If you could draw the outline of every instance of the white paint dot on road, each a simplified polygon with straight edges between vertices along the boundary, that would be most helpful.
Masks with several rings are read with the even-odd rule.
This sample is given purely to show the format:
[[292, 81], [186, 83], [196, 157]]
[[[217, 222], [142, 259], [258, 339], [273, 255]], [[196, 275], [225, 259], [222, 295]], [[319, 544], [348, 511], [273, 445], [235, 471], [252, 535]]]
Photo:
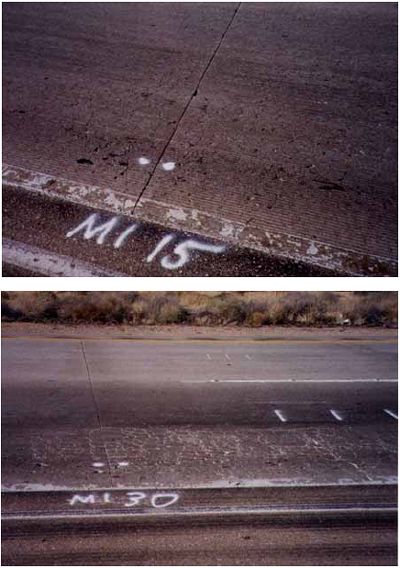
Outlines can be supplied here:
[[330, 412], [335, 419], [339, 421], [343, 421], [343, 417], [335, 410], [331, 409]]
[[279, 418], [281, 422], [287, 422], [287, 418], [283, 415], [282, 411], [275, 409], [274, 412], [278, 418]]
[[104, 467], [105, 463], [104, 465], [104, 462], [103, 462], [97, 461], [99, 462], [93, 462], [93, 467]]
[[129, 465], [129, 462], [125, 461], [118, 462], [118, 467], [125, 467]]
[[175, 167], [175, 163], [173, 162], [166, 162], [162, 164], [162, 168], [166, 171], [172, 171]]
[[384, 412], [391, 416], [393, 418], [397, 420], [398, 419], [398, 415], [394, 412], [388, 409], [384, 409]]
[[145, 157], [141, 157], [138, 159], [138, 163], [141, 165], [148, 165], [151, 161], [151, 160]]

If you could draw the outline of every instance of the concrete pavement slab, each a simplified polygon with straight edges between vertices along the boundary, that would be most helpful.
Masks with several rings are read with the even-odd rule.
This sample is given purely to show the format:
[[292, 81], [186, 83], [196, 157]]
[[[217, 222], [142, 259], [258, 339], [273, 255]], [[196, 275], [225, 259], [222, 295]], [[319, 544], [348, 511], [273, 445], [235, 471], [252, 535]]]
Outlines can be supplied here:
[[[125, 189], [130, 196], [138, 197], [148, 177], [147, 169], [139, 166], [137, 161], [143, 154], [155, 165], [170, 137], [234, 9], [230, 4], [213, 4], [205, 12], [200, 5], [170, 5], [163, 9], [157, 4], [112, 4], [90, 3], [53, 5], [44, 3], [12, 5], [4, 5], [4, 111], [3, 158], [9, 163], [115, 189]], [[90, 160], [92, 168], [76, 164], [79, 159]]]
[[[150, 201], [165, 200], [165, 194], [181, 207], [182, 215], [174, 224], [182, 228], [193, 224], [191, 211], [200, 219], [202, 210], [218, 219], [222, 202], [225, 219], [232, 221], [219, 228], [204, 219], [201, 229], [205, 232], [282, 253], [298, 253], [317, 262], [335, 263], [340, 250], [350, 252], [345, 264], [362, 266], [360, 255], [394, 258], [396, 254], [396, 62], [395, 5], [262, 3], [242, 5], [165, 153], [178, 164], [169, 178], [157, 171], [150, 182], [137, 212], [144, 217], [156, 220], [169, 213]], [[309, 243], [303, 248], [300, 237]]]
[[18, 426], [24, 430], [51, 424], [55, 427], [61, 424], [65, 427], [94, 426], [98, 424], [96, 411], [80, 342], [69, 343], [61, 345], [56, 343], [36, 344], [33, 349], [26, 349], [26, 341], [18, 340], [12, 344], [7, 344], [2, 354], [2, 396], [4, 405], [2, 415], [3, 424], [10, 426]]

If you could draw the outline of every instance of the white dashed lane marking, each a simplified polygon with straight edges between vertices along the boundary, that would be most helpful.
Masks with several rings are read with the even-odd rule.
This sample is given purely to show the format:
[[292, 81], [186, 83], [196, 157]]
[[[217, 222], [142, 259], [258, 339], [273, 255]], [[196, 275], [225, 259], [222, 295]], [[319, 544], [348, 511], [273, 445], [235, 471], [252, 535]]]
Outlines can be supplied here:
[[339, 421], [343, 421], [343, 417], [340, 415], [338, 411], [331, 409], [330, 412], [335, 419]]
[[397, 420], [399, 415], [394, 412], [388, 409], [384, 409], [385, 414], [386, 413], [393, 418]]
[[275, 409], [274, 412], [278, 418], [279, 418], [281, 422], [287, 422], [287, 419], [283, 414], [281, 410]]

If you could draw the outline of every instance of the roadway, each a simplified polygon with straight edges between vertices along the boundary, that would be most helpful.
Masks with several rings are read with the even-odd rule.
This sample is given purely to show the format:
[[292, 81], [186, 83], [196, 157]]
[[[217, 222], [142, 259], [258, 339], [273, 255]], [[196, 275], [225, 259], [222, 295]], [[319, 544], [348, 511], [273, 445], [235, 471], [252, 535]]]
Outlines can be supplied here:
[[[85, 243], [80, 234], [72, 240], [63, 232], [51, 229], [81, 213], [80, 224], [90, 213], [119, 218], [120, 225], [132, 219], [144, 233], [158, 230], [177, 239], [193, 238], [207, 247], [223, 247], [231, 260], [212, 254], [198, 255], [204, 261], [186, 268], [192, 275], [208, 275], [219, 262], [222, 275], [240, 249], [244, 266], [235, 269], [239, 275], [313, 275], [313, 271], [327, 271], [333, 274], [378, 275], [397, 274], [397, 161], [396, 152], [397, 80], [397, 8], [395, 3], [223, 3], [219, 4], [105, 3], [7, 3], [3, 6], [3, 145], [4, 233], [8, 275], [31, 270], [34, 261], [38, 274], [70, 274], [104, 271], [134, 275], [165, 273], [178, 277], [182, 272], [154, 262], [149, 267], [145, 260], [152, 250], [138, 232], [126, 234], [125, 244], [147, 249], [141, 262], [131, 263], [123, 245], [115, 250], [112, 244], [122, 234], [115, 232], [111, 244]], [[33, 193], [42, 198], [40, 214], [29, 213]], [[90, 245], [91, 262], [79, 255], [79, 244]], [[267, 258], [247, 265], [245, 259], [251, 251]], [[15, 199], [19, 189], [18, 223], [9, 201]], [[48, 227], [43, 231], [42, 223], [47, 214]]]
[[[95, 562], [95, 546], [107, 564], [157, 563], [276, 564], [316, 563], [394, 564], [396, 544], [397, 416], [397, 342], [394, 338], [258, 340], [127, 339], [34, 337], [3, 337], [2, 367], [3, 477], [4, 552], [11, 563], [35, 564], [45, 557], [51, 563]], [[171, 495], [173, 503], [164, 509], [150, 500], [159, 493]], [[185, 531], [185, 545], [177, 547], [183, 527]], [[45, 545], [38, 542], [39, 531], [46, 532]], [[66, 530], [71, 536], [63, 541]]]

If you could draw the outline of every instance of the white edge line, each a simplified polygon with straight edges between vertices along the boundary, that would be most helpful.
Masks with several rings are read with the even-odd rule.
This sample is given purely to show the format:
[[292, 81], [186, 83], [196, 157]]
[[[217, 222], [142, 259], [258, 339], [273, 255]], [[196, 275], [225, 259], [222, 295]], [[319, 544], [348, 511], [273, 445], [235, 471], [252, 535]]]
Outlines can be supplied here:
[[[279, 483], [269, 482], [259, 483], [256, 485], [247, 483], [246, 481], [240, 482], [239, 486], [228, 483], [219, 485], [209, 484], [202, 484], [194, 486], [187, 485], [175, 488], [160, 486], [156, 490], [167, 490], [175, 492], [190, 490], [206, 489], [213, 490], [254, 487], [259, 489], [280, 488], [308, 488], [312, 487], [316, 489], [321, 488], [328, 488], [362, 486], [369, 486], [373, 485], [380, 486], [390, 486], [397, 487], [398, 484], [396, 476], [390, 476], [390, 481], [374, 480], [370, 480], [360, 481], [356, 480], [343, 483], [320, 483], [316, 484], [310, 481], [310, 483]], [[155, 486], [143, 486], [135, 487], [129, 486], [107, 487], [91, 487], [87, 488], [77, 487], [55, 486], [51, 489], [36, 488], [26, 489], [20, 489], [3, 485], [1, 488], [1, 493], [23, 493], [28, 495], [38, 493], [63, 493], [102, 492], [111, 492], [116, 491], [121, 492], [133, 490], [151, 491]]]
[[398, 383], [397, 379], [242, 379], [218, 379], [202, 380], [198, 379], [188, 380], [183, 379], [178, 382], [191, 383], [325, 383], [332, 382], [337, 383], [351, 383], [355, 382], [360, 383], [360, 382], [371, 383]]
[[41, 273], [47, 276], [83, 277], [104, 276], [112, 277], [119, 276], [124, 276], [124, 274], [104, 270], [86, 262], [78, 261], [72, 257], [58, 254], [37, 247], [31, 246], [21, 242], [8, 239], [3, 239], [2, 259], [5, 263], [22, 268]]
[[2, 521], [50, 519], [75, 519], [99, 517], [115, 518], [128, 517], [161, 517], [201, 516], [249, 514], [267, 515], [282, 514], [320, 514], [329, 513], [336, 514], [367, 513], [397, 513], [397, 507], [390, 506], [366, 507], [357, 507], [342, 508], [338, 507], [326, 508], [290, 508], [286, 509], [272, 508], [259, 509], [241, 508], [237, 508], [226, 510], [221, 509], [215, 510], [203, 511], [193, 510], [189, 511], [161, 512], [155, 512], [135, 513], [123, 510], [119, 513], [108, 513], [100, 511], [96, 511], [92, 513], [83, 512], [58, 514], [18, 515], [7, 515], [7, 513], [2, 514]]

